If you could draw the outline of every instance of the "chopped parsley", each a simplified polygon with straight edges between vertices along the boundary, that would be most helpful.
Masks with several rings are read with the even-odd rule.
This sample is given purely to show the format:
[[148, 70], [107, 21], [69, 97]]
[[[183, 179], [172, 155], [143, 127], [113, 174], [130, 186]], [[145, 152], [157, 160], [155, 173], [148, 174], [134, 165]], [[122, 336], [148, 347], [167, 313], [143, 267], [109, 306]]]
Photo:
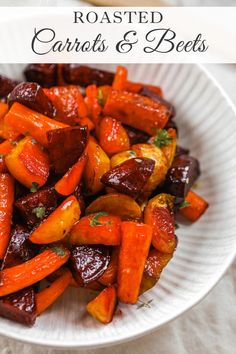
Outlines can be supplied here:
[[37, 139], [36, 141], [33, 137], [31, 140], [32, 144], [38, 144]]
[[179, 209], [181, 209], [187, 207], [191, 205], [191, 203], [186, 200], [185, 200], [180, 204]]
[[15, 146], [16, 144], [17, 146], [17, 141], [12, 141], [11, 144]]
[[106, 223], [101, 223], [98, 219], [102, 216], [106, 216], [109, 214], [106, 212], [98, 212], [98, 213], [94, 215], [92, 219], [90, 221], [90, 225], [91, 227], [100, 226], [107, 225], [111, 225], [111, 221], [107, 221]]
[[33, 209], [32, 212], [33, 213], [38, 217], [36, 218], [43, 219], [45, 216], [46, 208], [44, 207], [37, 207]]
[[153, 301], [153, 299], [151, 299], [146, 302], [142, 301], [143, 300], [138, 299], [137, 309], [146, 308], [151, 308], [151, 304]]
[[32, 185], [30, 191], [32, 193], [36, 192], [39, 186], [40, 185], [36, 182], [32, 182]]
[[52, 249], [56, 254], [60, 256], [64, 256], [65, 254], [64, 250], [60, 247], [58, 246], [53, 246]]
[[165, 146], [170, 144], [171, 143], [173, 139], [165, 129], [158, 129], [157, 132], [156, 136], [153, 141], [153, 144], [159, 148], [161, 148]]
[[132, 150], [128, 150], [128, 153], [131, 155], [136, 156], [136, 152]]

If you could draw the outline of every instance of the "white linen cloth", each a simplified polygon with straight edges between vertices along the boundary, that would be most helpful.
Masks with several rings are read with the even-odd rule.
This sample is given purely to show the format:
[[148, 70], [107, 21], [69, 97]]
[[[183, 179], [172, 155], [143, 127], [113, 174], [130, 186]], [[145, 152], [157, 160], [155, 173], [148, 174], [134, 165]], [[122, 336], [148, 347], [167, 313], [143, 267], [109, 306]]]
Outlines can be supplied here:
[[[80, 352], [84, 354], [111, 354], [132, 354], [208, 354], [236, 354], [236, 261], [233, 264], [218, 284], [204, 300], [179, 318], [175, 320], [151, 334], [124, 344], [117, 345], [113, 347], [78, 351], [79, 350], [58, 350], [25, 344], [12, 340], [6, 338], [0, 337], [0, 354], [64, 354], [69, 353], [74, 354]], [[206, 65], [223, 87], [236, 105], [236, 65]], [[23, 2], [16, 0], [0, 0], [0, 6], [71, 6], [82, 5], [76, 0], [42, 0], [38, 1], [26, 0]], [[232, 1], [190, 0], [171, 0], [170, 2], [180, 6], [197, 5], [214, 6], [225, 5], [234, 5], [236, 1]], [[137, 1], [126, 1], [126, 5], [135, 6]]]

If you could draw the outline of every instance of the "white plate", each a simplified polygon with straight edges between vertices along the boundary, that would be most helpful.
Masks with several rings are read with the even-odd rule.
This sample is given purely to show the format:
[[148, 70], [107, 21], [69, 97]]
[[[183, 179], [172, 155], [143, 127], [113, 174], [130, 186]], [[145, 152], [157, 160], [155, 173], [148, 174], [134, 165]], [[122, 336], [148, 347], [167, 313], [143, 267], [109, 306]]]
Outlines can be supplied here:
[[[190, 148], [192, 155], [197, 157], [200, 161], [202, 173], [197, 191], [210, 203], [209, 209], [199, 221], [190, 225], [183, 225], [176, 231], [179, 238], [178, 248], [173, 259], [164, 271], [158, 285], [143, 295], [141, 299], [145, 301], [153, 299], [151, 308], [137, 309], [137, 305], [119, 305], [123, 315], [116, 316], [111, 324], [102, 326], [85, 313], [85, 304], [94, 294], [74, 289], [68, 291], [44, 314], [37, 321], [35, 326], [29, 329], [4, 319], [0, 319], [0, 334], [26, 342], [61, 348], [83, 348], [105, 346], [132, 339], [150, 332], [177, 317], [201, 300], [212, 288], [220, 278], [232, 261], [236, 252], [236, 185], [235, 181], [236, 173], [236, 111], [229, 99], [209, 74], [202, 68], [196, 65], [127, 65], [130, 80], [139, 81], [162, 86], [165, 93], [165, 97], [173, 103], [177, 110], [176, 120], [179, 128], [181, 145]], [[15, 78], [19, 77], [22, 69], [21, 65], [0, 65], [0, 72]], [[107, 64], [98, 66], [110, 70], [114, 70], [116, 66]]]

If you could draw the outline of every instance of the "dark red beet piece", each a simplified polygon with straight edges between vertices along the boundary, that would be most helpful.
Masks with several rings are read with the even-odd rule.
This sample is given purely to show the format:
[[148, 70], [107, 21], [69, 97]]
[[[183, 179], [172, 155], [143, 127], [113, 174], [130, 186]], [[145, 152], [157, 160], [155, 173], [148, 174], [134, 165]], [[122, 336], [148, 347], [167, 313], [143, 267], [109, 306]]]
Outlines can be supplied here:
[[160, 102], [164, 104], [165, 104], [169, 111], [170, 117], [176, 116], [175, 115], [175, 109], [173, 105], [169, 102], [165, 100], [162, 96], [159, 95], [154, 91], [146, 87], [144, 87], [140, 90], [139, 94], [150, 98], [154, 101], [156, 102]]
[[12, 232], [11, 238], [4, 257], [2, 264], [1, 269], [12, 267], [27, 261], [33, 257], [35, 256], [37, 248], [31, 242], [27, 241], [28, 238], [30, 233], [28, 229], [21, 225], [16, 225]]
[[172, 165], [169, 170], [166, 178], [165, 187], [168, 193], [174, 195], [176, 204], [182, 203], [187, 194], [196, 180], [200, 174], [200, 169], [198, 160], [190, 156], [186, 155], [179, 155], [174, 158]]
[[103, 183], [107, 186], [111, 187], [119, 191], [119, 192], [127, 194], [133, 197], [137, 197], [141, 193], [144, 186], [151, 175], [154, 169], [155, 164], [154, 160], [147, 158], [141, 157], [143, 158], [135, 158], [128, 160], [117, 166], [116, 166], [102, 176], [101, 181]]
[[[37, 225], [45, 218], [50, 215], [57, 206], [57, 196], [54, 188], [50, 187], [46, 187], [37, 191], [33, 193], [28, 194], [25, 196], [19, 199], [15, 202], [15, 206], [19, 212], [21, 216], [27, 225], [32, 228]], [[41, 210], [41, 215], [43, 217], [38, 217], [35, 208], [42, 208], [39, 212], [39, 216]]]
[[32, 326], [35, 322], [36, 318], [36, 308], [35, 293], [32, 287], [29, 287], [12, 294], [4, 297], [0, 299], [0, 315], [11, 320], [15, 322], [19, 322], [28, 326]]
[[15, 81], [1, 75], [0, 76], [0, 98], [5, 98], [14, 88], [20, 82], [16, 81]]
[[81, 215], [83, 215], [85, 210], [85, 203], [84, 199], [83, 192], [82, 184], [79, 184], [76, 188], [74, 192], [74, 194], [78, 201], [80, 206], [81, 211]]
[[82, 246], [77, 246], [72, 249], [71, 255], [70, 262], [74, 276], [79, 285], [82, 286], [88, 284], [93, 281], [99, 278], [107, 268], [111, 258], [110, 255], [109, 248], [105, 246], [100, 245], [92, 246], [80, 245]]
[[26, 68], [24, 72], [25, 78], [26, 76], [27, 81], [34, 82], [36, 82], [43, 87], [49, 87], [53, 86], [57, 84], [57, 65], [55, 64], [29, 64]]
[[63, 67], [62, 72], [63, 78], [67, 83], [72, 84], [78, 84], [84, 87], [88, 86], [89, 85], [94, 84], [98, 86], [107, 85], [111, 85], [113, 81], [114, 77], [114, 73], [102, 70], [100, 70], [77, 64], [64, 64]]
[[40, 85], [36, 83], [32, 82], [22, 82], [15, 87], [10, 94], [8, 98], [8, 102], [10, 106], [15, 102], [20, 103], [32, 109], [49, 117], [53, 117], [55, 112], [55, 108], [53, 106], [51, 102], [44, 92]]
[[125, 125], [123, 125], [128, 135], [130, 140], [130, 144], [132, 145], [142, 143], [146, 143], [150, 137], [147, 133], [144, 132], [129, 126]]
[[176, 149], [175, 156], [180, 155], [189, 155], [189, 149], [182, 147], [178, 145], [177, 145]]
[[88, 139], [88, 130], [86, 126], [82, 127], [71, 127], [53, 130], [47, 132], [48, 146], [49, 156], [53, 167], [56, 174], [64, 174], [78, 159], [83, 153], [87, 143]]

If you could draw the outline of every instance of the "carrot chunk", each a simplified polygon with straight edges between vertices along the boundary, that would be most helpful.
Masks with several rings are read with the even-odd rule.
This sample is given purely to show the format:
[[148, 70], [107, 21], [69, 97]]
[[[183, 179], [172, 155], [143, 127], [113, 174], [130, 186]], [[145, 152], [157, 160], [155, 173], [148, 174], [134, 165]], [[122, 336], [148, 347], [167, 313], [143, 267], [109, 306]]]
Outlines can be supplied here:
[[123, 90], [125, 89], [125, 85], [127, 80], [127, 70], [126, 68], [122, 66], [118, 66], [116, 72], [112, 85], [112, 89], [115, 90]]
[[27, 187], [31, 189], [33, 181], [35, 183], [40, 187], [45, 184], [49, 175], [49, 171], [50, 167], [49, 160], [47, 153], [43, 151], [41, 146], [35, 140], [28, 136], [18, 142], [14, 148], [5, 158], [5, 162], [10, 173], [21, 183]]
[[13, 207], [14, 199], [14, 182], [12, 177], [8, 174], [2, 174], [1, 172], [0, 177], [0, 232], [0, 259], [3, 259], [10, 237], [11, 224]]
[[67, 269], [64, 269], [60, 276], [54, 281], [48, 286], [50, 287], [45, 288], [38, 293], [36, 295], [36, 309], [37, 315], [39, 315], [43, 312], [57, 300], [57, 299], [65, 290], [70, 284], [72, 280], [72, 276], [71, 272]]
[[62, 123], [54, 120], [45, 116], [26, 107], [16, 102], [14, 103], [9, 111], [4, 118], [6, 123], [13, 128], [19, 133], [23, 134], [27, 133], [34, 138], [40, 143], [45, 146], [47, 145], [47, 132], [50, 130], [68, 127], [68, 125]]
[[70, 253], [65, 247], [61, 246], [54, 246], [47, 249], [41, 253], [30, 260], [22, 264], [9, 268], [0, 271], [0, 277], [1, 281], [0, 286], [0, 296], [4, 296], [13, 293], [17, 291], [33, 284], [43, 279], [66, 263], [69, 258]]
[[93, 214], [89, 215], [82, 218], [72, 227], [70, 234], [70, 244], [99, 244], [115, 246], [120, 244], [120, 227], [121, 221], [119, 217], [115, 216], [109, 215], [105, 212], [99, 212], [101, 213]]
[[121, 302], [133, 304], [137, 302], [138, 297], [146, 259], [148, 255], [152, 237], [152, 227], [148, 225], [133, 222], [129, 221], [126, 221], [121, 224], [121, 245], [119, 257], [118, 270], [118, 297]]
[[113, 315], [115, 310], [117, 299], [116, 294], [116, 290], [114, 286], [110, 286], [102, 291], [97, 297], [88, 303], [86, 308], [90, 315], [91, 315], [96, 319], [101, 322], [101, 323], [106, 324], [112, 321]]
[[55, 242], [60, 240], [64, 238], [69, 232], [74, 223], [79, 219], [80, 215], [80, 207], [78, 202], [75, 196], [70, 196], [56, 209], [33, 231], [29, 238], [31, 242], [35, 243], [44, 244]]
[[191, 190], [190, 190], [187, 195], [185, 199], [186, 202], [190, 204], [189, 205], [180, 209], [180, 214], [187, 218], [189, 220], [193, 222], [198, 220], [205, 211], [207, 208], [209, 204], [201, 197], [196, 193]]

